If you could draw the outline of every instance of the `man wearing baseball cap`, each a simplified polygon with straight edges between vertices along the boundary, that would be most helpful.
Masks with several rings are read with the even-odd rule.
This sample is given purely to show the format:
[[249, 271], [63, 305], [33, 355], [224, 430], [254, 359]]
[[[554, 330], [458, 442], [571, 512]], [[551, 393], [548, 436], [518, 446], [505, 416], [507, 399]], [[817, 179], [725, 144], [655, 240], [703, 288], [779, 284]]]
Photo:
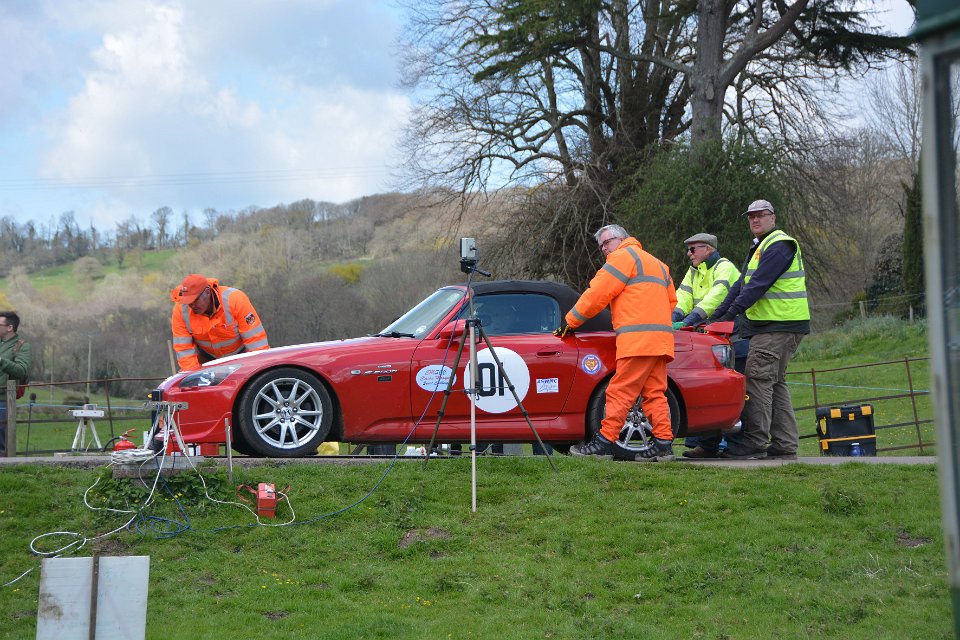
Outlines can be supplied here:
[[174, 305], [171, 320], [173, 344], [181, 371], [198, 369], [202, 363], [215, 359], [248, 351], [262, 350], [269, 348], [266, 332], [256, 311], [246, 294], [239, 289], [220, 286], [218, 280], [197, 274], [191, 274], [184, 278], [180, 285], [172, 290], [171, 295]]
[[768, 200], [756, 200], [750, 204], [745, 213], [754, 238], [739, 279], [709, 319], [713, 321], [729, 321], [743, 314], [740, 330], [741, 337], [750, 339], [745, 372], [747, 398], [742, 415], [743, 431], [727, 437], [727, 449], [721, 456], [735, 459], [796, 458], [799, 439], [798, 428], [785, 378], [787, 366], [804, 336], [809, 333], [809, 311], [803, 257], [798, 242], [777, 227], [774, 207]]

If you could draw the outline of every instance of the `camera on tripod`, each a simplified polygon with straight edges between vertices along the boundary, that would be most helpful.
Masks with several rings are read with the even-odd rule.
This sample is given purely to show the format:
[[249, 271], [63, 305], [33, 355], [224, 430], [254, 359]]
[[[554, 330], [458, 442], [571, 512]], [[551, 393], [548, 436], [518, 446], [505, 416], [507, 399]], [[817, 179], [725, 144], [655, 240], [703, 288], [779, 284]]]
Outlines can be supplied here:
[[492, 275], [490, 272], [477, 268], [478, 258], [478, 254], [476, 238], [460, 238], [460, 269], [463, 273], [470, 274], [475, 272], [488, 277]]

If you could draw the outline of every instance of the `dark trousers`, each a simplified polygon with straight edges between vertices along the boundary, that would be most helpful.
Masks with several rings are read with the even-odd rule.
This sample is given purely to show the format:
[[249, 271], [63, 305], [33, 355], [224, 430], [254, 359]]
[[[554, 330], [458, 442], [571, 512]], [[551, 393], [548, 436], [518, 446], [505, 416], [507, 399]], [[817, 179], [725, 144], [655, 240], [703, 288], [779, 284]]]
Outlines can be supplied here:
[[[684, 443], [687, 447], [695, 447], [699, 446], [706, 450], [716, 452], [720, 450], [724, 441], [724, 436], [720, 433], [702, 436], [693, 436], [685, 438]], [[742, 374], [745, 370], [749, 350], [750, 338], [738, 340], [733, 343], [735, 354], [735, 363], [734, 370]]]
[[746, 391], [748, 397], [742, 414], [743, 430], [729, 441], [737, 448], [747, 451], [764, 450], [768, 444], [781, 452], [796, 453], [799, 442], [798, 426], [792, 405], [792, 399], [785, 380], [785, 374], [790, 360], [805, 334], [780, 332], [757, 334], [751, 340], [746, 369]]
[[0, 456], [6, 455], [6, 442], [7, 420], [7, 403], [4, 401], [0, 401]]

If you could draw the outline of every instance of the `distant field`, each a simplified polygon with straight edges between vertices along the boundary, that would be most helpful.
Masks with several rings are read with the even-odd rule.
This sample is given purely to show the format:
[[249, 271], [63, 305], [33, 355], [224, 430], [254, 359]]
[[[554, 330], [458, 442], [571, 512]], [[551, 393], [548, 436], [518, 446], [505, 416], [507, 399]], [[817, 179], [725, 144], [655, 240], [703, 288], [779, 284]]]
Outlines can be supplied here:
[[[71, 299], [79, 300], [86, 294], [85, 290], [79, 285], [74, 273], [74, 262], [45, 269], [32, 273], [28, 276], [33, 287], [39, 292], [44, 293], [57, 291]], [[165, 269], [168, 260], [178, 253], [176, 249], [141, 252], [139, 257], [132, 255], [125, 261], [123, 269], [119, 268], [115, 261], [108, 262], [102, 265], [102, 275], [123, 273], [138, 270], [144, 273], [161, 272]], [[6, 278], [0, 278], [0, 288], [6, 286]]]

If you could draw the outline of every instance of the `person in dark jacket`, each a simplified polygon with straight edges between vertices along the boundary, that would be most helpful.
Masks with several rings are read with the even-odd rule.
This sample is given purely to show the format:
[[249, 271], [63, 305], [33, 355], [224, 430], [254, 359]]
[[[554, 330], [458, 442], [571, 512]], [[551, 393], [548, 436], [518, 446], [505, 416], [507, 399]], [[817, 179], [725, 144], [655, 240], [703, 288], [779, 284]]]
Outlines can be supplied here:
[[0, 390], [0, 446], [0, 456], [8, 455], [6, 446], [7, 404], [6, 388], [8, 380], [14, 380], [20, 383], [26, 382], [32, 365], [32, 349], [29, 343], [22, 340], [17, 333], [20, 322], [18, 314], [12, 311], [0, 311]]
[[785, 375], [788, 364], [804, 336], [809, 333], [810, 318], [802, 253], [798, 242], [776, 226], [776, 215], [772, 204], [765, 200], [757, 200], [750, 204], [745, 214], [754, 238], [739, 279], [708, 321], [729, 321], [743, 314], [740, 330], [741, 337], [750, 339], [745, 373], [747, 398], [742, 415], [743, 428], [740, 433], [728, 437], [723, 457], [736, 459], [795, 458], [799, 440], [798, 428]]

